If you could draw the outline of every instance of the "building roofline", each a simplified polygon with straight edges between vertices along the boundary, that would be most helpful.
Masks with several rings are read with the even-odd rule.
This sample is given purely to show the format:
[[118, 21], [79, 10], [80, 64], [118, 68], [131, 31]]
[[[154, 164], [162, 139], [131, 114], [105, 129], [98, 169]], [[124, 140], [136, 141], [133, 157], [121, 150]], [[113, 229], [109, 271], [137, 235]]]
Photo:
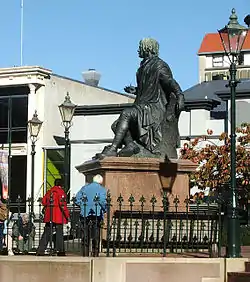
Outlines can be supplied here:
[[[240, 89], [238, 90], [237, 88], [236, 94], [236, 98], [241, 99], [249, 99], [250, 97], [250, 90], [248, 89]], [[231, 95], [230, 90], [223, 90], [219, 91], [215, 92], [215, 93], [218, 97], [224, 101], [230, 100], [231, 99]]]
[[188, 111], [198, 109], [202, 109], [210, 111], [214, 109], [216, 107], [221, 104], [221, 102], [217, 100], [213, 99], [201, 99], [197, 100], [189, 100], [185, 101], [185, 110]]
[[[132, 103], [124, 103], [120, 104], [116, 104], [94, 105], [78, 105], [75, 111], [74, 116], [85, 116], [102, 115], [119, 114], [126, 108], [130, 107], [134, 104]], [[191, 100], [185, 101], [185, 111], [188, 111], [196, 109], [202, 109], [209, 110], [209, 111], [221, 104], [221, 102], [217, 100], [211, 99], [201, 99], [199, 100]]]
[[38, 66], [13, 66], [15, 67], [1, 68], [0, 69], [0, 76], [7, 75], [21, 74], [32, 73], [40, 73], [45, 75], [46, 76], [50, 75], [52, 72], [51, 70]]
[[83, 115], [85, 116], [98, 115], [119, 114], [120, 114], [123, 109], [133, 106], [133, 103], [123, 103], [121, 104], [113, 104], [95, 105], [83, 105], [77, 106], [77, 107], [74, 114], [75, 116], [79, 116]]
[[[222, 54], [226, 55], [225, 51], [211, 51], [209, 52], [197, 52], [198, 57], [199, 56], [206, 55], [213, 55], [220, 54], [218, 55]], [[250, 49], [245, 49], [241, 50], [242, 53], [246, 52], [250, 52]]]
[[[198, 55], [203, 53], [213, 53], [224, 52], [223, 44], [222, 44], [220, 36], [218, 32], [216, 32], [211, 33], [206, 33], [203, 38], [198, 51]], [[248, 33], [244, 42], [242, 50], [243, 52], [249, 50], [250, 48], [250, 34]]]
[[53, 76], [64, 79], [75, 82], [81, 84], [86, 85], [86, 86], [100, 89], [106, 91], [120, 95], [130, 98], [134, 98], [134, 100], [136, 96], [132, 94], [124, 93], [123, 93], [109, 89], [103, 87], [90, 85], [80, 80], [75, 79], [67, 77], [68, 76], [64, 76], [54, 73], [52, 73], [52, 77]]

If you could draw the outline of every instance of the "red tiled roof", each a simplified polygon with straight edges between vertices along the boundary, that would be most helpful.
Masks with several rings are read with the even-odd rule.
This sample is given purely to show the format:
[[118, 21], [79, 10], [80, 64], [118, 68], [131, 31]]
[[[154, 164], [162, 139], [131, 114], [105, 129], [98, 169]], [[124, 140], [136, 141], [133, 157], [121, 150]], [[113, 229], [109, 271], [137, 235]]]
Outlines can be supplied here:
[[[201, 44], [199, 51], [198, 50], [198, 55], [202, 53], [207, 53], [224, 52], [224, 49], [222, 44], [221, 41], [219, 33], [210, 33], [205, 35]], [[242, 50], [250, 50], [250, 32], [248, 32], [247, 36], [244, 43]]]

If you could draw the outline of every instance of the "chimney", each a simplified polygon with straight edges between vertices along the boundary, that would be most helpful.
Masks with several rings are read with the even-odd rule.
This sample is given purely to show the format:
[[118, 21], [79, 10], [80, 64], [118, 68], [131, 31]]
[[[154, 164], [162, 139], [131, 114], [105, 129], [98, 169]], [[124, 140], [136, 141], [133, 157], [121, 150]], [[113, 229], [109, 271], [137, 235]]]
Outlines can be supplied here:
[[98, 86], [101, 76], [101, 74], [94, 69], [90, 69], [87, 71], [82, 72], [83, 79], [86, 84], [93, 86]]

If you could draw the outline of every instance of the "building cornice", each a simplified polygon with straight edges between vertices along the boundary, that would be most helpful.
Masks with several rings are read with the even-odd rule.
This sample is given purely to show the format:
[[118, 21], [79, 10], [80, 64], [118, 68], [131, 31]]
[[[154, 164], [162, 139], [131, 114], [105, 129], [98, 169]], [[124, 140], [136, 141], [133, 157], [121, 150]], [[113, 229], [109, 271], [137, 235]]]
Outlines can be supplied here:
[[[102, 115], [119, 114], [126, 108], [130, 107], [134, 104], [132, 103], [125, 103], [121, 104], [116, 104], [96, 105], [92, 105], [78, 106], [75, 111], [75, 116], [83, 116]], [[188, 111], [198, 109], [204, 109], [209, 111], [211, 110], [220, 104], [220, 101], [215, 100], [211, 99], [203, 99], [201, 100], [185, 101], [185, 111]]]
[[45, 84], [44, 80], [50, 77], [51, 73], [52, 73], [51, 70], [46, 69], [38, 66], [23, 66], [23, 67], [1, 68], [0, 69], [0, 86], [12, 86], [13, 84], [18, 85], [35, 84], [39, 85], [43, 85]]
[[185, 101], [185, 110], [188, 111], [200, 109], [203, 109], [209, 111], [213, 110], [216, 107], [221, 104], [221, 102], [217, 100], [211, 99], [202, 99], [198, 100], [191, 100]]
[[[210, 68], [206, 68], [203, 70], [208, 71], [229, 71], [229, 68], [227, 67], [212, 67]], [[247, 69], [247, 71], [250, 67], [250, 65], [239, 65], [238, 67], [237, 65], [237, 70], [243, 70]]]
[[[244, 89], [240, 90], [237, 90], [236, 95], [236, 99], [249, 99], [250, 97], [250, 90], [248, 89]], [[225, 90], [221, 91], [218, 91], [214, 93], [218, 96], [218, 97], [224, 101], [227, 101], [231, 99], [231, 95], [230, 90]]]
[[119, 114], [126, 108], [130, 107], [134, 104], [132, 103], [124, 103], [122, 104], [114, 104], [96, 105], [90, 105], [78, 106], [75, 111], [74, 115], [76, 116], [80, 116], [82, 115], [86, 116], [97, 115]]
[[[213, 51], [209, 52], [198, 52], [197, 54], [198, 56], [211, 55], [223, 55], [223, 53], [226, 57], [226, 55], [225, 51]], [[250, 49], [245, 49], [240, 52], [245, 53], [246, 53], [250, 52]]]

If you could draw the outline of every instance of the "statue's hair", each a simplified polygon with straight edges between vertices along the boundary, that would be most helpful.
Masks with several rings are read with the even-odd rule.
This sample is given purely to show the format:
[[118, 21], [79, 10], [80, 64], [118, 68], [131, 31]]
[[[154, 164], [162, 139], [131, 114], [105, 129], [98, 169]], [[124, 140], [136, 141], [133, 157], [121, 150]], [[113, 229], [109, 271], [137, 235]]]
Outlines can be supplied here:
[[103, 177], [99, 174], [95, 175], [93, 178], [93, 182], [95, 182], [101, 184], [103, 183]]
[[150, 53], [157, 56], [159, 55], [159, 44], [155, 39], [149, 38], [145, 38], [139, 41], [141, 42], [139, 43], [145, 53]]

